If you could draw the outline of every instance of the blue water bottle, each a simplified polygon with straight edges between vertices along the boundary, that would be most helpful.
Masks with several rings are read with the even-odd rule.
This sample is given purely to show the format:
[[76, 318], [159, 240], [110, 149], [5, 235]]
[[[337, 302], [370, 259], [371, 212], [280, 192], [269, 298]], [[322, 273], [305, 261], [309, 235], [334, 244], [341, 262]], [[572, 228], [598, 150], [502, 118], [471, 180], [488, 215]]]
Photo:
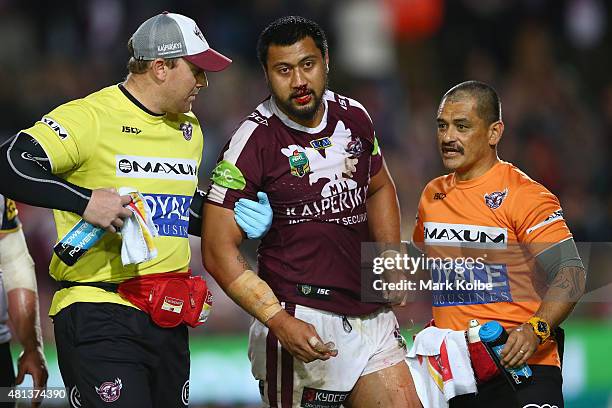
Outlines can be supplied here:
[[479, 334], [480, 338], [497, 364], [513, 387], [514, 388], [520, 387], [529, 383], [533, 379], [532, 371], [528, 365], [524, 364], [516, 368], [504, 368], [501, 364], [501, 353], [508, 338], [508, 334], [499, 322], [495, 321], [490, 321], [480, 327]]
[[84, 255], [104, 234], [106, 230], [95, 226], [82, 219], [71, 228], [71, 229], [54, 247], [55, 254], [66, 264], [70, 266], [74, 265], [80, 257]]

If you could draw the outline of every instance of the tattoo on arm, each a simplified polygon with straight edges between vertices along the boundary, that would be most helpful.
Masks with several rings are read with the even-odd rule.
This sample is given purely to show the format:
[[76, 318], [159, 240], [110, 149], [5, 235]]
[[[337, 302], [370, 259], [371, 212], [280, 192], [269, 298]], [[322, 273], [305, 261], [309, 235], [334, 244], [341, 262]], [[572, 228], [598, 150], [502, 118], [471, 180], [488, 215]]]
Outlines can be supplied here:
[[549, 291], [549, 295], [553, 295], [551, 300], [566, 302], [577, 302], [584, 293], [586, 281], [586, 275], [584, 269], [577, 267], [565, 267], [560, 270], [551, 284]]
[[251, 267], [244, 257], [240, 254], [237, 257], [237, 261], [242, 265], [245, 270], [247, 269], [251, 270]]

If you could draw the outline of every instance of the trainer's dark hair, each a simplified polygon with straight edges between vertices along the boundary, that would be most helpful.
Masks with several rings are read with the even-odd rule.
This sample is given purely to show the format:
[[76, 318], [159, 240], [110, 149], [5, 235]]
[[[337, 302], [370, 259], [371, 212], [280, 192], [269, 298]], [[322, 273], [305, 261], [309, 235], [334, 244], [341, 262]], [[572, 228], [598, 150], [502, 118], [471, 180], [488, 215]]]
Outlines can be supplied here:
[[265, 70], [267, 62], [268, 49], [271, 44], [286, 46], [291, 45], [307, 37], [311, 37], [321, 52], [324, 59], [326, 58], [328, 48], [326, 36], [321, 27], [313, 21], [299, 16], [285, 16], [273, 22], [264, 29], [258, 38], [257, 47], [257, 55], [260, 62]]
[[501, 102], [495, 89], [489, 85], [479, 81], [471, 80], [459, 84], [453, 87], [443, 96], [442, 100], [448, 99], [453, 100], [458, 100], [467, 95], [476, 99], [477, 103], [477, 111], [480, 118], [484, 120], [487, 125], [502, 120], [502, 113]]

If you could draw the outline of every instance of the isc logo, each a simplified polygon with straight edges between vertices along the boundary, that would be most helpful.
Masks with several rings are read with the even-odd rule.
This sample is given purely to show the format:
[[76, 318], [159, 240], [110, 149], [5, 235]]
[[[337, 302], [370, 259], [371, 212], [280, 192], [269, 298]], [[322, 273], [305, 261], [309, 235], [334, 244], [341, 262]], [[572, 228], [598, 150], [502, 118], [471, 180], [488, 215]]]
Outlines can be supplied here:
[[317, 294], [322, 295], [329, 296], [330, 292], [330, 289], [318, 288], [316, 292]]
[[122, 126], [122, 132], [124, 133], [128, 133], [137, 134], [141, 133], [141, 130], [135, 127], [126, 126]]

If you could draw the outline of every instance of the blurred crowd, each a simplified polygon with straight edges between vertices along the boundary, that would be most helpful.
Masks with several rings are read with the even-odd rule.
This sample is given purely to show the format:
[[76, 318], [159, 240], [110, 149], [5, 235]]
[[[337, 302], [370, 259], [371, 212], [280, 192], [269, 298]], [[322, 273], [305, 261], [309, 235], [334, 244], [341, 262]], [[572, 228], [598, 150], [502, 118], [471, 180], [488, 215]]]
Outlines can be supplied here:
[[[269, 22], [282, 15], [299, 14], [319, 22], [327, 31], [330, 48], [330, 89], [360, 101], [370, 112], [387, 162], [397, 185], [402, 211], [402, 239], [410, 238], [420, 191], [429, 180], [444, 173], [437, 150], [435, 116], [441, 95], [456, 83], [473, 78], [492, 84], [501, 96], [505, 129], [499, 156], [517, 165], [560, 197], [567, 221], [577, 241], [612, 241], [612, 166], [607, 158], [612, 149], [612, 99], [610, 6], [605, 0], [241, 0], [234, 1], [140, 0], [65, 0], [60, 2], [0, 0], [0, 112], [0, 134], [4, 137], [28, 126], [57, 105], [108, 85], [121, 82], [126, 75], [127, 39], [142, 21], [164, 9], [194, 17], [212, 45], [235, 61], [229, 70], [209, 76], [209, 88], [200, 94], [193, 108], [205, 128], [205, 148], [200, 185], [204, 189], [218, 153], [240, 121], [267, 95], [267, 87], [254, 51], [258, 34]], [[20, 213], [31, 250], [37, 265], [44, 314], [54, 287], [46, 273], [56, 233], [50, 211], [20, 205]], [[207, 332], [243, 332], [249, 319], [226, 299], [219, 295]], [[577, 313], [603, 316], [612, 309], [607, 303], [584, 305]], [[198, 239], [193, 239], [193, 269], [202, 274]], [[406, 311], [401, 313], [406, 326], [414, 315]], [[427, 305], [418, 308], [424, 317]], [[52, 335], [47, 322], [46, 335]]]

